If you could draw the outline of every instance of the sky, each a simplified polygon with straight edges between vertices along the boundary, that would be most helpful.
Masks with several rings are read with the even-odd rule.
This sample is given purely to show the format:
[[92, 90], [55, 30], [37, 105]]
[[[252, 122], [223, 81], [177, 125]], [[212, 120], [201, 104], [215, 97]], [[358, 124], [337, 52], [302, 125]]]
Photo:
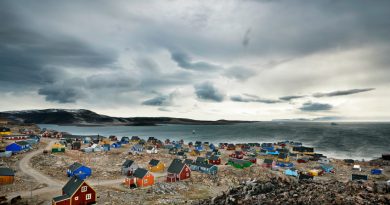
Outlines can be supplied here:
[[355, 0], [336, 1], [286, 0], [225, 0], [183, 1], [177, 0], [135, 1], [95, 1], [79, 0], [56, 1], [42, 0], [26, 1], [0, 0], [0, 91], [2, 95], [0, 102], [0, 111], [55, 108], [78, 109], [89, 109], [101, 114], [126, 117], [141, 116], [163, 116], [210, 120], [226, 119], [233, 120], [313, 119], [355, 121], [390, 121], [390, 116], [390, 9], [390, 1], [384, 0], [373, 1]]

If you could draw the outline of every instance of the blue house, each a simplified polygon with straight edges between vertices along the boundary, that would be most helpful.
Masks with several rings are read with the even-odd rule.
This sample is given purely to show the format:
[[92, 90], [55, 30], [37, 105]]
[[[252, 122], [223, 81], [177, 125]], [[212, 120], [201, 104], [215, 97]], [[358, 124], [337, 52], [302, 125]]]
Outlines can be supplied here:
[[121, 147], [121, 143], [120, 142], [116, 142], [111, 145], [113, 148], [120, 148]]
[[378, 175], [382, 174], [382, 170], [380, 169], [372, 169], [371, 172], [372, 175]]
[[333, 172], [334, 168], [333, 166], [325, 164], [321, 164], [321, 168], [325, 173], [329, 173]]
[[293, 163], [279, 162], [278, 163], [277, 161], [276, 166], [281, 167], [292, 167], [295, 165]]
[[110, 146], [111, 148], [110, 144], [104, 144], [103, 146], [103, 150], [106, 151], [110, 151]]
[[129, 137], [122, 137], [120, 142], [123, 144], [128, 144], [130, 140]]
[[77, 162], [75, 162], [68, 168], [67, 172], [67, 176], [70, 177], [76, 176], [77, 177], [80, 179], [85, 180], [86, 178], [91, 176], [92, 172], [91, 168], [85, 166]]
[[290, 176], [298, 177], [298, 171], [296, 169], [292, 168], [290, 169], [285, 170], [285, 175]]
[[214, 144], [210, 144], [209, 147], [211, 150], [215, 150], [216, 148]]
[[274, 150], [272, 151], [267, 151], [267, 154], [270, 155], [279, 155], [279, 152]]
[[10, 144], [6, 146], [6, 151], [11, 151], [12, 153], [16, 153], [24, 151], [31, 149], [31, 146], [28, 142], [24, 141], [17, 141], [15, 142]]
[[218, 170], [218, 167], [217, 166], [212, 164], [207, 164], [203, 163], [198, 165], [198, 170], [199, 172], [212, 175], [216, 175]]
[[204, 149], [202, 145], [197, 145], [199, 146], [195, 146], [195, 150], [202, 151], [204, 150], [202, 149]]
[[141, 144], [137, 144], [133, 146], [132, 145], [131, 151], [137, 153], [138, 153], [142, 152], [144, 148], [143, 147]]

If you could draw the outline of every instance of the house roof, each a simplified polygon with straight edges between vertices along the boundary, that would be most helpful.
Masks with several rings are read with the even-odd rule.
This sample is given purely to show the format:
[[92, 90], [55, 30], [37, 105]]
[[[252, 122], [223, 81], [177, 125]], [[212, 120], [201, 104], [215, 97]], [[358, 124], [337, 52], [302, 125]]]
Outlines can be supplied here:
[[282, 159], [286, 159], [288, 156], [288, 154], [286, 153], [279, 153], [278, 158]]
[[185, 164], [189, 165], [193, 163], [194, 161], [190, 159], [185, 159], [184, 161], [184, 165]]
[[149, 146], [148, 145], [147, 150], [153, 150], [153, 146]]
[[158, 165], [160, 161], [155, 159], [151, 159], [153, 160], [150, 160], [149, 165], [153, 166], [157, 166]]
[[185, 165], [185, 164], [181, 162], [182, 161], [178, 159], [174, 159], [170, 165], [167, 171], [169, 173], [181, 174], [180, 173], [181, 171]]
[[241, 164], [242, 165], [249, 162], [250, 163], [252, 164], [250, 161], [238, 159], [230, 159], [228, 160], [236, 164]]
[[137, 168], [134, 173], [133, 176], [137, 178], [144, 178], [145, 176], [148, 172], [149, 171], [143, 168]]
[[122, 165], [124, 167], [130, 167], [134, 162], [135, 161], [131, 160], [127, 159]]
[[272, 164], [273, 162], [273, 160], [271, 159], [264, 159], [264, 163], [267, 164]]
[[69, 165], [69, 169], [72, 171], [76, 170], [77, 169], [82, 166], [83, 166], [83, 165], [77, 162], [74, 162], [70, 167]]
[[67, 195], [61, 195], [63, 196], [58, 196], [53, 198], [54, 201], [57, 202], [62, 201], [66, 199], [69, 199], [71, 197]]
[[77, 178], [79, 177], [73, 176], [65, 185], [62, 189], [65, 195], [71, 196], [77, 191], [80, 186], [80, 185], [84, 183], [84, 180]]
[[22, 146], [27, 145], [29, 145], [29, 143], [25, 141], [16, 141], [15, 143]]
[[209, 158], [211, 160], [218, 160], [219, 158], [220, 157], [214, 155]]
[[15, 174], [13, 170], [7, 167], [0, 167], [0, 176], [14, 176]]
[[202, 157], [197, 157], [196, 162], [203, 162], [207, 159], [206, 158]]

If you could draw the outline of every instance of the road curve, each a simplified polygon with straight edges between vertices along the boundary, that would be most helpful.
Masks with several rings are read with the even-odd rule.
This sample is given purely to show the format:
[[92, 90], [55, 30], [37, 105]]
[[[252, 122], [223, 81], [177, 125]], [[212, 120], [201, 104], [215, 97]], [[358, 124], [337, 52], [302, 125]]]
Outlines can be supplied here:
[[[49, 142], [47, 146], [43, 148], [28, 153], [19, 161], [18, 165], [20, 171], [29, 176], [33, 178], [40, 183], [47, 184], [47, 187], [42, 188], [31, 191], [25, 191], [9, 193], [7, 197], [12, 198], [19, 195], [23, 197], [27, 197], [39, 195], [52, 193], [56, 192], [60, 193], [63, 186], [64, 186], [65, 182], [54, 179], [42, 173], [34, 168], [30, 166], [30, 160], [35, 156], [43, 152], [43, 150], [50, 150], [51, 146], [56, 142], [56, 140], [47, 138], [42, 138], [41, 137], [42, 141]], [[89, 184], [93, 186], [102, 185], [109, 185], [118, 184], [124, 181], [124, 177], [120, 179], [108, 180], [87, 180]], [[26, 183], [27, 187], [29, 183]]]

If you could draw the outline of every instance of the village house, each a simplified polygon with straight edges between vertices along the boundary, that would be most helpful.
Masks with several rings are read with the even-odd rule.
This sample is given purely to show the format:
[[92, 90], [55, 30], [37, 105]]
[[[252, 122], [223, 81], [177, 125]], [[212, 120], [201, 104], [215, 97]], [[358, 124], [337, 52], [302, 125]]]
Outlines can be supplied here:
[[17, 141], [15, 142], [10, 144], [6, 146], [6, 151], [11, 151], [13, 154], [29, 150], [30, 148], [31, 150], [31, 146], [28, 142], [24, 141]]
[[290, 160], [288, 153], [281, 152], [283, 153], [279, 153], [277, 160], [277, 161], [282, 162], [289, 162]]
[[130, 140], [129, 141], [129, 137], [125, 137], [125, 136], [121, 138], [120, 142], [123, 144], [128, 144]]
[[132, 136], [131, 138], [131, 142], [136, 143], [138, 143], [141, 139], [137, 136]]
[[115, 142], [111, 144], [111, 147], [114, 148], [120, 148], [121, 146], [121, 142]]
[[276, 162], [274, 160], [270, 159], [264, 159], [264, 160], [261, 166], [265, 168], [271, 168], [276, 166]]
[[243, 169], [247, 167], [250, 167], [252, 164], [252, 162], [246, 160], [238, 159], [229, 159], [228, 161], [228, 165], [230, 165], [234, 167], [239, 169]]
[[0, 185], [13, 184], [14, 182], [14, 180], [15, 174], [13, 170], [7, 167], [0, 167]]
[[295, 168], [291, 168], [284, 171], [284, 173], [285, 175], [290, 176], [298, 177], [298, 172]]
[[53, 144], [51, 148], [52, 153], [63, 152], [65, 152], [65, 145], [59, 142], [57, 142]]
[[152, 154], [157, 154], [158, 152], [157, 148], [154, 146], [148, 146], [146, 150], [147, 153]]
[[0, 136], [11, 135], [12, 133], [10, 129], [11, 128], [5, 127], [0, 127]]
[[236, 146], [233, 144], [228, 144], [226, 148], [226, 150], [236, 150]]
[[133, 174], [134, 172], [138, 167], [138, 165], [132, 160], [127, 159], [122, 165], [121, 170], [122, 174], [125, 175], [129, 176]]
[[134, 171], [133, 175], [130, 176], [125, 179], [125, 185], [130, 188], [144, 187], [151, 186], [154, 184], [154, 176], [147, 170], [143, 168], [139, 168]]
[[215, 165], [220, 165], [221, 163], [221, 158], [219, 156], [213, 155], [215, 156], [211, 156], [209, 159], [209, 163]]
[[293, 148], [292, 152], [297, 154], [306, 155], [314, 155], [314, 148], [301, 146], [297, 146], [299, 147], [293, 147]]
[[131, 153], [136, 154], [138, 154], [142, 152], [144, 148], [141, 144], [137, 144], [131, 147]]
[[54, 197], [52, 201], [52, 205], [78, 205], [95, 204], [96, 202], [96, 191], [86, 182], [82, 179], [73, 176], [65, 185], [62, 189], [62, 195], [60, 196]]
[[81, 164], [77, 162], [76, 162], [69, 166], [69, 167], [67, 171], [67, 176], [70, 177], [76, 176], [81, 179], [83, 180], [91, 176], [92, 172], [91, 168], [88, 167]]
[[160, 161], [160, 160], [153, 159], [149, 161], [148, 167], [149, 171], [154, 172], [163, 172], [165, 168], [165, 164]]
[[186, 159], [187, 157], [186, 153], [183, 151], [178, 151], [177, 153], [177, 157], [180, 159]]
[[74, 141], [76, 142], [72, 142], [71, 147], [72, 150], [80, 150], [81, 148], [81, 142], [79, 141]]
[[182, 161], [178, 159], [174, 159], [168, 168], [167, 173], [167, 182], [172, 182], [181, 181], [187, 179], [191, 177], [191, 171], [189, 167], [185, 163], [181, 162]]
[[245, 154], [241, 151], [237, 151], [233, 152], [233, 153], [229, 155], [229, 157], [237, 159], [243, 159], [244, 155]]
[[117, 137], [113, 135], [111, 135], [110, 137], [109, 135], [109, 140], [112, 141], [118, 141]]
[[200, 156], [200, 152], [197, 150], [193, 149], [190, 153], [191, 156]]

